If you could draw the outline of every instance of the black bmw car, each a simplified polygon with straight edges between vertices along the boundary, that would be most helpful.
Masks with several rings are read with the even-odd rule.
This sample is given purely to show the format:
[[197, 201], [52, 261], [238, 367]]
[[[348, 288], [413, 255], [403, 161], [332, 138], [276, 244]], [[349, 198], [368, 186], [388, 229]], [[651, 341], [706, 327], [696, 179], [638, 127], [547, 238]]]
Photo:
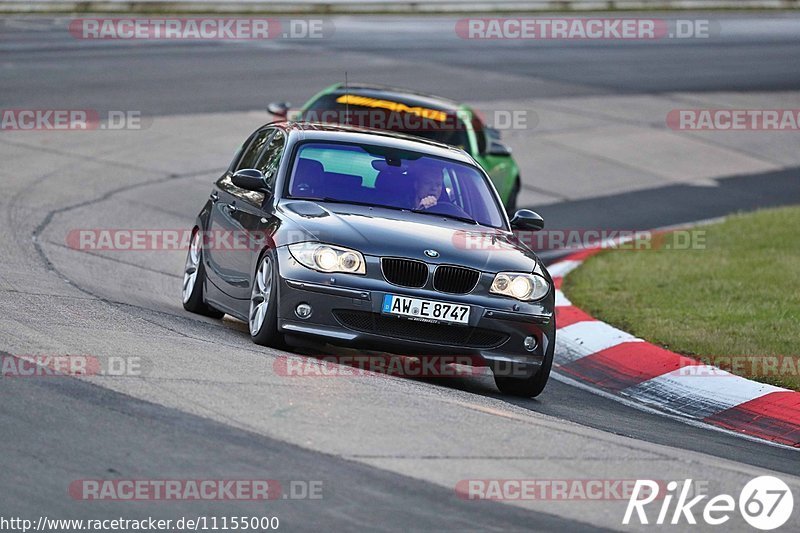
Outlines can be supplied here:
[[276, 346], [311, 338], [326, 343], [427, 357], [447, 354], [470, 355], [476, 364], [490, 367], [502, 392], [533, 397], [541, 393], [549, 377], [555, 342], [554, 292], [551, 277], [533, 252], [517, 239], [511, 230], [535, 231], [543, 228], [543, 220], [530, 210], [519, 210], [509, 222], [497, 192], [483, 170], [464, 150], [406, 135], [351, 127], [278, 121], [261, 127], [246, 140], [197, 217], [184, 272], [183, 303], [186, 310], [219, 318], [226, 313], [247, 322], [254, 343]]

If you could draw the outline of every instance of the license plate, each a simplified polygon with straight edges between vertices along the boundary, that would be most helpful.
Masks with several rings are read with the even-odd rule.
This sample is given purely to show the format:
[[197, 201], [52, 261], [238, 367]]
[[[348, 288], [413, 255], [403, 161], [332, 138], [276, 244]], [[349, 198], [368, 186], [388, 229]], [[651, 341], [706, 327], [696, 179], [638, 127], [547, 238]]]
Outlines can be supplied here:
[[470, 310], [470, 306], [412, 298], [396, 295], [386, 294], [383, 300], [382, 313], [429, 322], [445, 322], [464, 325], [468, 324]]

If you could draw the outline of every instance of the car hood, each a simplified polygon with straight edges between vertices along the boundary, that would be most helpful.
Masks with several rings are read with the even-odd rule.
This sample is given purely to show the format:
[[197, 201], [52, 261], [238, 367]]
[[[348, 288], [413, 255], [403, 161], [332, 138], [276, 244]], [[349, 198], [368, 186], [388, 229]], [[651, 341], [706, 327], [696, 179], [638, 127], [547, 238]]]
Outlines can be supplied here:
[[[452, 264], [466, 266], [487, 272], [509, 271], [532, 272], [538, 261], [534, 253], [520, 242], [508, 231], [480, 226], [442, 217], [376, 207], [301, 200], [288, 200], [280, 203], [276, 211], [283, 223], [276, 240], [278, 245], [307, 241], [316, 241], [348, 247], [369, 255], [413, 258], [434, 264]], [[426, 255], [426, 250], [438, 251], [438, 258]]]

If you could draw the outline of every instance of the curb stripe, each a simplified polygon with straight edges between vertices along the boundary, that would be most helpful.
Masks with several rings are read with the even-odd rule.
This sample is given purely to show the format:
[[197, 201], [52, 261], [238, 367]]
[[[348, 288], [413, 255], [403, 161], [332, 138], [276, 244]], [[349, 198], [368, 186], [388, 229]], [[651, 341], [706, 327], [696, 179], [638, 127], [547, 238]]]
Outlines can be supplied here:
[[555, 306], [560, 307], [571, 306], [571, 303], [566, 297], [561, 290], [555, 290]]
[[[601, 251], [602, 248], [596, 247], [594, 248], [588, 248], [576, 251], [564, 259], [564, 261], [572, 261], [580, 263]], [[572, 267], [570, 270], [574, 269], [576, 267]]]
[[561, 306], [556, 308], [556, 326], [560, 329], [575, 323], [586, 321], [593, 321], [593, 318], [582, 310], [574, 306]]
[[553, 278], [558, 277], [563, 277], [571, 271], [579, 266], [583, 262], [580, 260], [573, 260], [572, 257], [574, 256], [570, 256], [570, 258], [551, 265], [551, 267], [548, 267], [548, 271]]
[[789, 445], [796, 446], [800, 443], [800, 394], [792, 391], [773, 392], [706, 418], [704, 421], [721, 427]]
[[563, 365], [576, 360], [625, 342], [644, 342], [629, 334], [600, 321], [593, 320], [575, 323], [559, 329], [556, 338], [556, 346], [560, 349], [555, 361], [559, 364]]
[[693, 418], [704, 418], [767, 394], [783, 390], [773, 386], [752, 381], [726, 372], [710, 366], [701, 364], [694, 367], [699, 371], [695, 374], [690, 374], [680, 369], [659, 376], [623, 391], [626, 395], [635, 397], [648, 403], [658, 405], [666, 410], [683, 413]]
[[647, 342], [625, 342], [562, 366], [561, 370], [576, 377], [594, 384], [608, 390], [619, 391], [636, 385], [677, 369], [701, 364], [697, 361], [686, 357], [676, 357], [676, 354]]

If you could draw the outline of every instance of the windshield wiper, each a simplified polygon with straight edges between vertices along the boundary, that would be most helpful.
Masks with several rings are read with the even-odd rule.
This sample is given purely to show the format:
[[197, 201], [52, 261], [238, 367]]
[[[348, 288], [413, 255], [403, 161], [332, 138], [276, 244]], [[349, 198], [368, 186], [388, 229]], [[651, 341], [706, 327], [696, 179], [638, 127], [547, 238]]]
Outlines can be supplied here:
[[343, 204], [348, 204], [371, 207], [405, 211], [406, 209], [404, 208], [360, 201], [339, 199], [330, 197], [290, 197], [293, 199], [307, 200]]
[[347, 200], [330, 197], [291, 197], [292, 199], [305, 200], [343, 204], [348, 204], [401, 211], [406, 211], [420, 214], [438, 216], [461, 221], [476, 225], [481, 224], [472, 218], [456, 215], [439, 213], [421, 209], [410, 209], [401, 207], [351, 200]]
[[473, 224], [480, 225], [477, 221], [471, 218], [457, 215], [439, 213], [434, 211], [427, 210], [421, 209], [412, 209], [411, 212], [420, 214], [437, 216], [442, 217], [449, 218]]

